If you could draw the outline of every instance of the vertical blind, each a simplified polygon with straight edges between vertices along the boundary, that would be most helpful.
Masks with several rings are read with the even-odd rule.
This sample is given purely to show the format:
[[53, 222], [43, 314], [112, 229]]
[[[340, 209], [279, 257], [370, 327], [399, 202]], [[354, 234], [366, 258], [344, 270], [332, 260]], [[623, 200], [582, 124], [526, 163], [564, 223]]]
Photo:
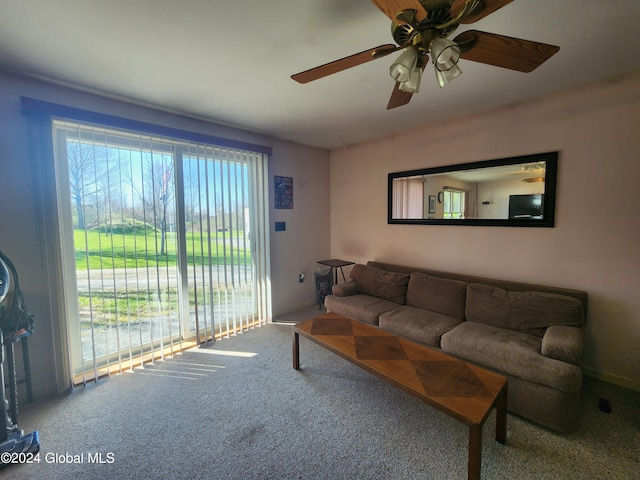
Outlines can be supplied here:
[[56, 118], [53, 123], [65, 285], [72, 375], [78, 384], [175, 354], [183, 349], [247, 330], [265, 322], [270, 316], [267, 198], [267, 157], [264, 153]]
[[393, 178], [393, 218], [405, 219], [424, 218], [424, 182], [422, 177], [409, 177], [405, 178]]

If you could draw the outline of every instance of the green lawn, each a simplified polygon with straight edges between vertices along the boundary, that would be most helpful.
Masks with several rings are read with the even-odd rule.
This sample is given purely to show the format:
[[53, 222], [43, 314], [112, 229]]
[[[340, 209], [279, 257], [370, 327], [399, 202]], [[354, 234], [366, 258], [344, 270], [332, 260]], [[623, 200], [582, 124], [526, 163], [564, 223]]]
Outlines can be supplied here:
[[[112, 326], [116, 320], [122, 322], [139, 321], [178, 312], [178, 287], [169, 287], [159, 292], [155, 289], [152, 291], [131, 289], [119, 291], [106, 291], [78, 292], [78, 304], [80, 309], [84, 314], [85, 327]], [[213, 297], [208, 296], [206, 300], [207, 305], [220, 303], [225, 301], [225, 294], [222, 288], [217, 287], [212, 290]], [[189, 302], [193, 307], [196, 303], [195, 291], [189, 288]], [[246, 290], [241, 288], [236, 294], [247, 295]], [[202, 307], [204, 299], [200, 296], [198, 302]]]
[[[161, 265], [173, 266], [177, 263], [176, 246], [176, 233], [172, 232], [167, 234], [166, 255], [155, 254], [160, 250], [161, 241], [160, 233], [148, 229], [146, 233], [117, 233], [111, 234], [94, 230], [76, 230], [74, 232], [74, 241], [77, 270], [86, 270], [88, 262], [89, 269], [112, 268], [131, 268]], [[218, 232], [214, 236], [186, 233], [186, 245], [189, 264], [216, 264], [221, 265], [225, 263], [225, 252], [227, 261], [233, 256], [234, 264], [250, 262], [249, 241], [246, 242], [247, 250], [243, 249], [244, 245], [241, 240], [238, 250], [238, 245], [234, 244], [232, 249], [230, 243], [231, 233], [237, 239], [237, 232]], [[211, 261], [208, 260], [209, 243], [211, 250]], [[222, 244], [226, 239], [226, 247]]]

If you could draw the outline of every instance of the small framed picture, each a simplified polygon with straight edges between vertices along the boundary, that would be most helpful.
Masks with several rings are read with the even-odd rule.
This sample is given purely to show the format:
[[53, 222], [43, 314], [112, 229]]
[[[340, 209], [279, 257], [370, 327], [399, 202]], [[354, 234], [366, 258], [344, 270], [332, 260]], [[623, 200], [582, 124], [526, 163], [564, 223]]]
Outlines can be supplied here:
[[436, 196], [434, 195], [429, 195], [428, 200], [429, 198], [429, 204], [428, 206], [429, 214], [433, 214], [436, 213]]
[[293, 181], [292, 177], [275, 176], [275, 180], [274, 184], [275, 200], [274, 205], [276, 209], [293, 209]]

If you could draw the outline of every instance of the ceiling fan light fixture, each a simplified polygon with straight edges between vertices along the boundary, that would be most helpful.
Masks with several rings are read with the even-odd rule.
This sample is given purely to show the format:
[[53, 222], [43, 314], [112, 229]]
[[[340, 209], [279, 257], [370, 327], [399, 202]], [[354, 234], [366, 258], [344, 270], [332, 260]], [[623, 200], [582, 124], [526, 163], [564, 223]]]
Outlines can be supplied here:
[[408, 81], [416, 67], [418, 59], [418, 52], [413, 48], [409, 48], [404, 51], [390, 67], [390, 73], [391, 77], [398, 82], [402, 83]]
[[434, 65], [441, 71], [446, 70], [457, 64], [460, 56], [460, 47], [454, 42], [446, 38], [439, 38], [433, 42], [431, 46], [431, 54]]
[[422, 68], [416, 67], [412, 70], [410, 78], [406, 81], [401, 83], [398, 88], [402, 91], [410, 93], [418, 93], [419, 91], [422, 75]]
[[443, 71], [439, 70], [436, 66], [435, 70], [436, 76], [440, 87], [443, 87], [451, 81], [462, 73], [462, 70], [457, 65], [453, 65], [449, 70]]
[[463, 71], [457, 66], [460, 56], [460, 47], [454, 42], [445, 38], [439, 38], [432, 43], [431, 48], [431, 56], [435, 71], [440, 87], [444, 87], [448, 83], [456, 77], [460, 75]]

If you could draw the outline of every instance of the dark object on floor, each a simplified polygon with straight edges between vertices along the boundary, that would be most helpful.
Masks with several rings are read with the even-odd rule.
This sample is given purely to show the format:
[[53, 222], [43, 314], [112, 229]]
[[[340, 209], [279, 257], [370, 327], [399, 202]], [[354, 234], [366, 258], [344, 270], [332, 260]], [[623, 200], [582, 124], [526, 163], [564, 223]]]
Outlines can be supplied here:
[[600, 398], [598, 402], [598, 406], [601, 411], [608, 414], [612, 412], [611, 407], [610, 401], [604, 398]]
[[[21, 459], [23, 454], [34, 455], [40, 450], [39, 433], [35, 431], [26, 435], [19, 427], [17, 417], [18, 412], [17, 387], [13, 343], [19, 340], [24, 341], [23, 347], [26, 347], [26, 337], [34, 332], [35, 318], [27, 311], [18, 281], [18, 275], [12, 262], [0, 250], [0, 418], [0, 469], [8, 466], [15, 462], [16, 458]], [[25, 375], [28, 380], [28, 395], [31, 396], [28, 361], [25, 361]], [[8, 366], [8, 385], [5, 384], [4, 365], [5, 358]], [[14, 290], [6, 306], [2, 304], [9, 295], [11, 285]], [[9, 389], [9, 399], [6, 398], [6, 389]]]

